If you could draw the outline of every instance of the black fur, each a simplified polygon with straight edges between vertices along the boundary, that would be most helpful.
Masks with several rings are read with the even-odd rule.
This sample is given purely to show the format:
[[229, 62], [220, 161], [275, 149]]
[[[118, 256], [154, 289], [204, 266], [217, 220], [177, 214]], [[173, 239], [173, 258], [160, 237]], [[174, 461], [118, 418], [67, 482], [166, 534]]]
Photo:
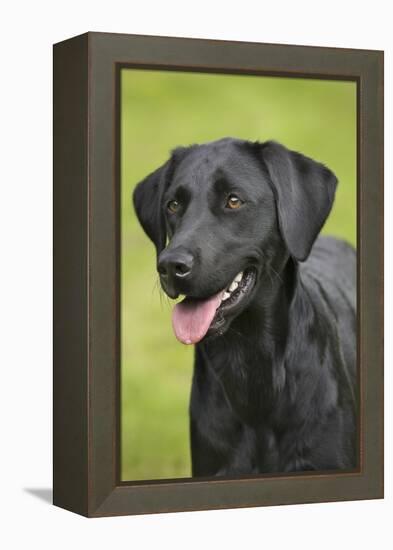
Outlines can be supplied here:
[[[324, 166], [275, 142], [255, 143], [227, 138], [219, 141], [176, 150], [168, 162], [138, 185], [134, 194], [134, 204], [143, 228], [156, 245], [159, 261], [166, 255], [191, 255], [193, 259], [192, 273], [184, 279], [161, 281], [165, 291], [172, 297], [182, 294], [196, 298], [206, 298], [225, 288], [239, 271], [250, 267], [256, 271], [256, 285], [237, 310], [196, 345], [194, 373], [190, 406], [192, 464], [193, 476], [229, 476], [243, 474], [355, 468], [357, 463], [356, 290], [356, 254], [352, 247], [336, 239], [317, 236], [332, 207], [337, 180], [332, 172]], [[228, 210], [224, 205], [229, 192], [242, 197], [243, 205], [237, 210]], [[180, 205], [179, 211], [169, 216], [166, 206], [174, 197]]]

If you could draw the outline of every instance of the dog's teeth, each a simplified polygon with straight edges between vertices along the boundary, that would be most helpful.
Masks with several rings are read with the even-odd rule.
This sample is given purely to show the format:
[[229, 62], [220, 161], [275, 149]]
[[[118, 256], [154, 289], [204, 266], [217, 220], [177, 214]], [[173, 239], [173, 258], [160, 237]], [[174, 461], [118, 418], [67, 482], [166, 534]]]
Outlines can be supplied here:
[[235, 277], [234, 282], [239, 283], [242, 279], [243, 276], [243, 272], [241, 272]]
[[238, 285], [239, 284], [235, 281], [233, 281], [230, 286], [229, 288], [229, 292], [232, 292], [237, 289]]
[[223, 301], [227, 300], [230, 296], [230, 293], [228, 292], [224, 292], [223, 296], [222, 300], [223, 298]]

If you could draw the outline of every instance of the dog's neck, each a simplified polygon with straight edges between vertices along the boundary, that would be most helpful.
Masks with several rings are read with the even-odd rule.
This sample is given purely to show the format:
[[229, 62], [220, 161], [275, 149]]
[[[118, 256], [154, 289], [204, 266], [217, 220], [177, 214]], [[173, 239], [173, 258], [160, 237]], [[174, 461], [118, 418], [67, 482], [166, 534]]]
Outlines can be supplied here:
[[[313, 316], [312, 305], [302, 283], [297, 262], [287, 257], [282, 268], [261, 278], [254, 298], [248, 308], [234, 320], [225, 334], [200, 345], [201, 350], [214, 374], [222, 383], [230, 401], [236, 408], [241, 408], [244, 403], [244, 410], [251, 410], [250, 404], [255, 400], [255, 406], [269, 408], [273, 405], [276, 395], [284, 389], [288, 375], [286, 364], [287, 350], [302, 347], [302, 342], [290, 342], [294, 337], [294, 324], [309, 321]], [[295, 317], [295, 312], [300, 309], [304, 318]], [[259, 361], [254, 361], [256, 355]], [[254, 368], [257, 363], [258, 369]]]

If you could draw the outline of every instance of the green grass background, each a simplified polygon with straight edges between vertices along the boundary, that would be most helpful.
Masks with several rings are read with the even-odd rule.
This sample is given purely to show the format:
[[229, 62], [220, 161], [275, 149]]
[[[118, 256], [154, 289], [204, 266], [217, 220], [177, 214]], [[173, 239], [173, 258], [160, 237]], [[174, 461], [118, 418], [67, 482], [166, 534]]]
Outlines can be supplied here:
[[324, 163], [336, 173], [339, 183], [334, 208], [322, 232], [346, 238], [354, 245], [356, 241], [356, 85], [352, 82], [266, 77], [220, 75], [123, 69], [121, 79], [121, 350], [121, 459], [123, 480], [190, 477], [190, 461], [188, 427], [188, 407], [192, 370], [192, 349], [177, 342], [171, 328], [171, 303], [160, 295], [155, 268], [155, 251], [140, 227], [133, 211], [131, 197], [134, 186], [167, 159], [169, 151], [176, 146], [212, 140], [227, 136], [256, 140], [274, 139]]

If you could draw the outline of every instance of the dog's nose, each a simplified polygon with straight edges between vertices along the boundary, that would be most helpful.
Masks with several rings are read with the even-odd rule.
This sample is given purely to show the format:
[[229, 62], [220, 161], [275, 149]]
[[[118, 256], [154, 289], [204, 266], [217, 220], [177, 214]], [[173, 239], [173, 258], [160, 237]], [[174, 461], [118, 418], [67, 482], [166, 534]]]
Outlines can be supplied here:
[[165, 278], [184, 279], [188, 277], [191, 273], [194, 260], [192, 255], [188, 252], [172, 251], [165, 250], [160, 255], [157, 269], [160, 275]]

